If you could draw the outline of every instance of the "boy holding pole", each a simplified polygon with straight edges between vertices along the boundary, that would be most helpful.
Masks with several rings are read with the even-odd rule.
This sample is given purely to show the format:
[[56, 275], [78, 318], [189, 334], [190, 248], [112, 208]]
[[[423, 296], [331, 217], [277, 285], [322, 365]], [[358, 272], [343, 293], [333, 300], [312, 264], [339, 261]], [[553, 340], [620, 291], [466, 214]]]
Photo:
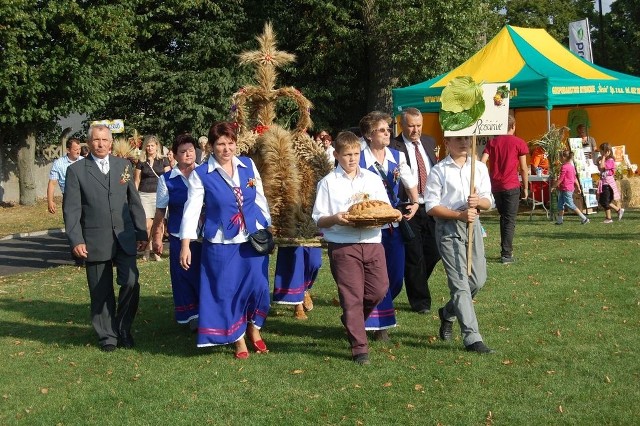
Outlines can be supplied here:
[[[439, 335], [442, 340], [451, 340], [453, 321], [458, 319], [466, 350], [482, 354], [495, 352], [484, 344], [480, 333], [472, 300], [485, 283], [487, 272], [483, 238], [472, 238], [473, 230], [478, 237], [482, 234], [479, 218], [479, 210], [488, 210], [491, 206], [491, 188], [488, 170], [485, 164], [476, 161], [472, 152], [471, 137], [466, 136], [445, 137], [445, 142], [449, 155], [442, 161], [433, 167], [427, 183], [425, 210], [436, 219], [436, 239], [446, 273], [451, 298], [439, 311], [440, 324]], [[468, 256], [467, 251], [468, 242], [471, 248]], [[472, 162], [475, 167], [475, 173], [472, 173]], [[467, 230], [467, 224], [471, 224], [471, 230]], [[466, 266], [470, 260], [470, 272]]]

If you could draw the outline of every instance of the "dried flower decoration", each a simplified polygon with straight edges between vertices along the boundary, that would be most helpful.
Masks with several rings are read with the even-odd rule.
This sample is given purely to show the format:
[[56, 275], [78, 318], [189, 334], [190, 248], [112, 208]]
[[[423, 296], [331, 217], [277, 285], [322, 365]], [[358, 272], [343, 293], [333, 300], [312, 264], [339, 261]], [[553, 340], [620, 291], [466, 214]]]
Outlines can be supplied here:
[[129, 169], [130, 167], [128, 164], [121, 175], [120, 180], [120, 184], [124, 184], [130, 181], [131, 177]]
[[249, 188], [254, 188], [256, 185], [256, 179], [254, 178], [250, 178], [247, 180], [247, 184], [246, 187]]

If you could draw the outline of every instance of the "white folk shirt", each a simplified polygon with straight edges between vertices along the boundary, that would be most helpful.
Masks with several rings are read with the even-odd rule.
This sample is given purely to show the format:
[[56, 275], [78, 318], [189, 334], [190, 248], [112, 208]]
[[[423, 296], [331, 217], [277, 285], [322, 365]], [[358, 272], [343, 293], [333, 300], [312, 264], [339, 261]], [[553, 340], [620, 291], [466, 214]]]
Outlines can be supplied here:
[[[417, 186], [418, 178], [418, 170], [417, 161], [415, 153], [415, 147], [412, 141], [408, 140], [402, 133], [402, 137], [407, 149], [409, 163], [412, 165], [411, 170], [415, 178], [416, 184]], [[431, 162], [429, 157], [426, 153], [423, 146], [421, 140], [418, 143], [418, 148], [423, 158], [427, 174], [427, 183], [429, 178], [431, 167]], [[426, 195], [426, 185], [423, 194], [418, 194], [419, 197], [418, 202], [423, 205]]]
[[[425, 208], [427, 212], [436, 206], [441, 205], [452, 210], [460, 211], [467, 209], [467, 200], [470, 194], [471, 159], [468, 156], [464, 165], [460, 168], [449, 155], [447, 157], [432, 168], [427, 181], [426, 190]], [[491, 200], [491, 185], [488, 170], [485, 164], [476, 160], [475, 163], [475, 176], [474, 185], [478, 194], [479, 198], [486, 198]]]
[[[197, 226], [204, 200], [204, 188], [198, 173], [194, 170], [190, 175], [188, 180], [189, 184], [188, 198], [184, 208], [184, 213], [181, 225], [179, 238], [195, 240], [197, 237]], [[218, 169], [225, 180], [233, 187], [240, 187], [238, 167], [252, 167], [255, 175], [256, 205], [262, 212], [269, 225], [271, 224], [271, 219], [266, 198], [264, 192], [262, 181], [253, 161], [249, 159], [250, 165], [248, 166], [235, 156], [232, 159], [232, 166], [234, 169], [233, 177], [228, 176], [212, 154], [210, 155], [206, 166], [209, 173]], [[223, 231], [219, 229], [214, 237], [208, 240], [212, 243], [233, 244], [245, 243], [248, 239], [247, 233], [241, 232], [231, 240], [224, 239]], [[256, 225], [257, 229], [265, 228], [256, 220]]]
[[[318, 183], [316, 198], [312, 214], [313, 220], [317, 223], [320, 218], [330, 216], [342, 212], [346, 212], [350, 206], [360, 201], [365, 194], [372, 200], [380, 200], [389, 203], [389, 199], [385, 188], [379, 175], [359, 167], [354, 178], [349, 178], [342, 167], [338, 165], [335, 170], [327, 175]], [[328, 228], [320, 228], [326, 241], [336, 243], [381, 243], [381, 233], [380, 228], [356, 228], [351, 226], [335, 225]]]

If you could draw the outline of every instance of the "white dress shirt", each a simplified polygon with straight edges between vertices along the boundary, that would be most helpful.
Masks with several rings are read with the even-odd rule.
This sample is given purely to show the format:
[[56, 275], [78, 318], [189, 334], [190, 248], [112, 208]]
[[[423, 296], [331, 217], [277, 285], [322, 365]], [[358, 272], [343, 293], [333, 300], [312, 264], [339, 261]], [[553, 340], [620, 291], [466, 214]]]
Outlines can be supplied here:
[[[318, 184], [317, 193], [312, 215], [313, 220], [317, 223], [320, 218], [330, 216], [342, 212], [346, 212], [350, 206], [363, 200], [365, 194], [369, 199], [390, 202], [385, 188], [379, 175], [359, 167], [355, 176], [352, 180], [339, 164], [336, 169], [323, 178]], [[380, 228], [370, 229], [339, 225], [335, 225], [329, 228], [320, 228], [324, 235], [324, 239], [329, 242], [340, 243], [381, 243], [381, 233]]]
[[[427, 212], [435, 206], [441, 205], [452, 210], [463, 210], [467, 208], [467, 199], [470, 194], [471, 160], [469, 156], [463, 166], [459, 167], [449, 155], [433, 167], [427, 181], [426, 190], [425, 208]], [[479, 198], [486, 198], [491, 200], [491, 185], [488, 170], [485, 164], [476, 160], [475, 165], [475, 176], [474, 185], [478, 194]]]
[[91, 156], [96, 163], [103, 174], [107, 174], [109, 172], [110, 168], [109, 159], [109, 155], [102, 159], [96, 157], [91, 154]]
[[[407, 149], [408, 159], [411, 165], [411, 169], [414, 176], [415, 176], [416, 182], [418, 182], [418, 169], [416, 156], [415, 151], [415, 146], [411, 140], [407, 139], [402, 133], [402, 137]], [[427, 174], [427, 182], [430, 173], [431, 167], [431, 162], [428, 156], [425, 151], [421, 141], [418, 141], [418, 149], [422, 156], [424, 161], [425, 167]], [[423, 194], [418, 194], [419, 199], [417, 200], [420, 204], [424, 203], [426, 191], [426, 185]]]
[[[188, 200], [185, 204], [183, 218], [181, 223], [179, 239], [197, 239], [197, 227], [204, 200], [204, 187], [198, 173], [194, 171], [190, 175], [188, 179], [189, 185]], [[225, 180], [233, 187], [240, 187], [238, 167], [252, 167], [255, 175], [256, 205], [262, 212], [269, 226], [271, 223], [271, 219], [266, 198], [264, 192], [262, 181], [253, 161], [249, 158], [250, 164], [245, 164], [238, 158], [234, 156], [232, 159], [232, 166], [234, 170], [233, 177], [228, 176], [212, 154], [210, 155], [206, 166], [209, 173], [218, 170]], [[232, 239], [225, 239], [222, 230], [219, 229], [213, 238], [209, 239], [211, 243], [234, 244], [244, 243], [248, 240], [248, 236], [246, 232], [241, 232]], [[256, 220], [256, 225], [257, 229], [265, 228]]]

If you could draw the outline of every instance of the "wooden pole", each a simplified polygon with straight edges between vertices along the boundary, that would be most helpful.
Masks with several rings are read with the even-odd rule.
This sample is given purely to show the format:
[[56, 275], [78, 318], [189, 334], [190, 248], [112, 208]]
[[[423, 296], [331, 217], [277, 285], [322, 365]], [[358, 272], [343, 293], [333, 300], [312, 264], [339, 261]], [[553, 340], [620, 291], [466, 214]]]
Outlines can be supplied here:
[[[472, 259], [473, 237], [474, 223], [467, 223], [468, 236], [467, 255], [467, 268], [468, 276], [472, 275]], [[475, 172], [476, 150], [476, 137], [475, 133], [472, 137], [471, 156], [471, 167], [470, 186], [470, 190], [469, 194], [473, 193], [475, 189]]]

